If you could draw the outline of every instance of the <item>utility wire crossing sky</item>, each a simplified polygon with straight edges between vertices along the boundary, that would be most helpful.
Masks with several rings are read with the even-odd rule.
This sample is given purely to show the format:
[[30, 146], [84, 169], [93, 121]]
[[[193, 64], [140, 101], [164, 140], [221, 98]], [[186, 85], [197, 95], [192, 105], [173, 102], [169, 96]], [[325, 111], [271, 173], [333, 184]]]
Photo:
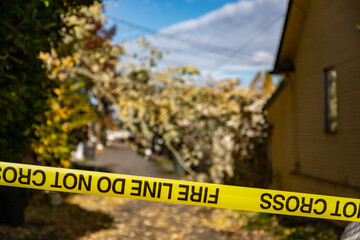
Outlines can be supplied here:
[[[241, 83], [247, 85], [258, 71], [271, 70], [273, 62], [277, 49], [285, 15], [287, 0], [261, 0], [219, 1], [215, 4], [212, 0], [206, 1], [196, 0], [164, 2], [162, 1], [120, 0], [117, 7], [109, 6], [106, 13], [110, 25], [115, 23], [118, 29], [115, 40], [120, 41], [126, 40], [130, 49], [136, 49], [136, 39], [143, 36], [150, 41], [153, 46], [163, 51], [170, 51], [170, 55], [165, 55], [162, 63], [164, 67], [168, 65], [178, 66], [191, 64], [199, 67], [203, 78], [213, 77], [217, 80], [229, 77], [235, 77], [240, 79]], [[134, 7], [134, 2], [138, 2], [140, 9]], [[220, 1], [223, 5], [219, 7]], [[195, 10], [190, 7], [194, 6]]]

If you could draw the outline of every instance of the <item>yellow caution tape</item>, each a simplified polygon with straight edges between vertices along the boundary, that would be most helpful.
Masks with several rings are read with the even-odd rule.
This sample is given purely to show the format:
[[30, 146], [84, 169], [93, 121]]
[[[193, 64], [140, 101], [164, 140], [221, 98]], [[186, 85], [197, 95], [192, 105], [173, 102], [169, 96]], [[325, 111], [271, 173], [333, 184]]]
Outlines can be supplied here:
[[31, 165], [0, 162], [0, 185], [18, 187], [76, 193], [92, 194], [164, 202], [233, 209], [260, 212], [308, 217], [360, 222], [360, 200], [358, 199], [329, 196], [283, 191], [223, 185], [157, 178], [78, 170]]

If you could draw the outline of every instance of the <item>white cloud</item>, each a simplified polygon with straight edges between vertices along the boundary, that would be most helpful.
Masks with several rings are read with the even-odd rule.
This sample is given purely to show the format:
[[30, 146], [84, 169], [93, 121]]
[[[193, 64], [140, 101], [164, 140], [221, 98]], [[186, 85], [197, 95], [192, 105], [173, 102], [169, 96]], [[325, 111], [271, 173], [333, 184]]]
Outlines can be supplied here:
[[252, 58], [254, 62], [272, 62], [273, 60], [273, 55], [268, 52], [264, 51], [260, 51], [262, 50], [254, 52]]
[[236, 17], [236, 15], [241, 14], [247, 14], [253, 10], [255, 2], [251, 1], [238, 1], [240, 2], [227, 4], [221, 8], [213, 11], [198, 18], [185, 21], [161, 30], [167, 32], [177, 32], [175, 33], [186, 32], [196, 30], [200, 28], [207, 27], [212, 24], [215, 23], [215, 24], [219, 22], [227, 19]]
[[[211, 75], [218, 78], [227, 77], [231, 74], [235, 77], [253, 76], [249, 72], [272, 68], [272, 62], [276, 53], [285, 13], [287, 0], [243, 0], [235, 3], [229, 3], [220, 8], [206, 14], [196, 19], [191, 19], [168, 27], [160, 30], [158, 39], [150, 38], [153, 45], [163, 50], [168, 50], [172, 53], [165, 57], [163, 63], [175, 65], [193, 64], [198, 66], [205, 75]], [[245, 78], [244, 83], [250, 80]]]

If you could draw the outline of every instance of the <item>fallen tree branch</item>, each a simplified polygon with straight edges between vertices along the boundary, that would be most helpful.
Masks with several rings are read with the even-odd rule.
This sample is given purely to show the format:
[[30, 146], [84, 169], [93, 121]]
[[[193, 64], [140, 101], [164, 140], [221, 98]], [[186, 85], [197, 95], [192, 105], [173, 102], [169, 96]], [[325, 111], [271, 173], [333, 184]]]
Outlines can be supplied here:
[[197, 176], [196, 175], [196, 173], [190, 168], [186, 166], [185, 162], [178, 151], [173, 147], [169, 141], [165, 140], [165, 144], [167, 147], [172, 153], [176, 158], [179, 163], [183, 169], [193, 177]]

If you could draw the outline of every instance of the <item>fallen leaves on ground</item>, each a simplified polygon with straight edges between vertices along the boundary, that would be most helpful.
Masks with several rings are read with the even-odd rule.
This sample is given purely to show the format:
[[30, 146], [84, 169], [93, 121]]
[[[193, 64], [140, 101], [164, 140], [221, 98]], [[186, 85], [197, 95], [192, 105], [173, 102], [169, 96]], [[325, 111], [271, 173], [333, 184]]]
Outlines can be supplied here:
[[247, 223], [245, 217], [241, 217], [238, 211], [226, 209], [220, 209], [174, 204], [116, 198], [84, 195], [75, 195], [68, 200], [73, 204], [77, 204], [84, 209], [94, 211], [100, 211], [113, 217], [113, 223], [111, 227], [107, 229], [103, 229], [94, 233], [88, 233], [80, 239], [157, 239], [176, 240], [207, 239], [205, 240], [220, 239], [228, 240], [235, 239], [274, 239], [269, 233], [263, 230], [247, 230], [243, 228]]
[[99, 211], [89, 211], [80, 207], [79, 205], [70, 203], [67, 199], [59, 206], [53, 206], [48, 201], [36, 199], [31, 199], [30, 203], [26, 210], [25, 217], [25, 227], [11, 227], [3, 225], [0, 225], [0, 239], [19, 240], [30, 240], [34, 239], [39, 240], [68, 239], [76, 239], [90, 232], [94, 232], [103, 229], [105, 229], [112, 225], [113, 220], [111, 216]]
[[286, 227], [280, 224], [277, 216], [250, 212], [175, 204], [163, 203], [130, 199], [90, 195], [74, 194], [62, 199], [64, 203], [55, 207], [43, 199], [32, 199], [30, 204], [26, 211], [26, 227], [16, 227], [0, 226], [0, 239], [29, 240], [35, 239], [44, 240], [50, 239], [111, 240], [128, 239], [143, 240], [215, 240], [260, 239], [338, 239], [339, 235], [336, 230], [320, 222], [302, 227]]

